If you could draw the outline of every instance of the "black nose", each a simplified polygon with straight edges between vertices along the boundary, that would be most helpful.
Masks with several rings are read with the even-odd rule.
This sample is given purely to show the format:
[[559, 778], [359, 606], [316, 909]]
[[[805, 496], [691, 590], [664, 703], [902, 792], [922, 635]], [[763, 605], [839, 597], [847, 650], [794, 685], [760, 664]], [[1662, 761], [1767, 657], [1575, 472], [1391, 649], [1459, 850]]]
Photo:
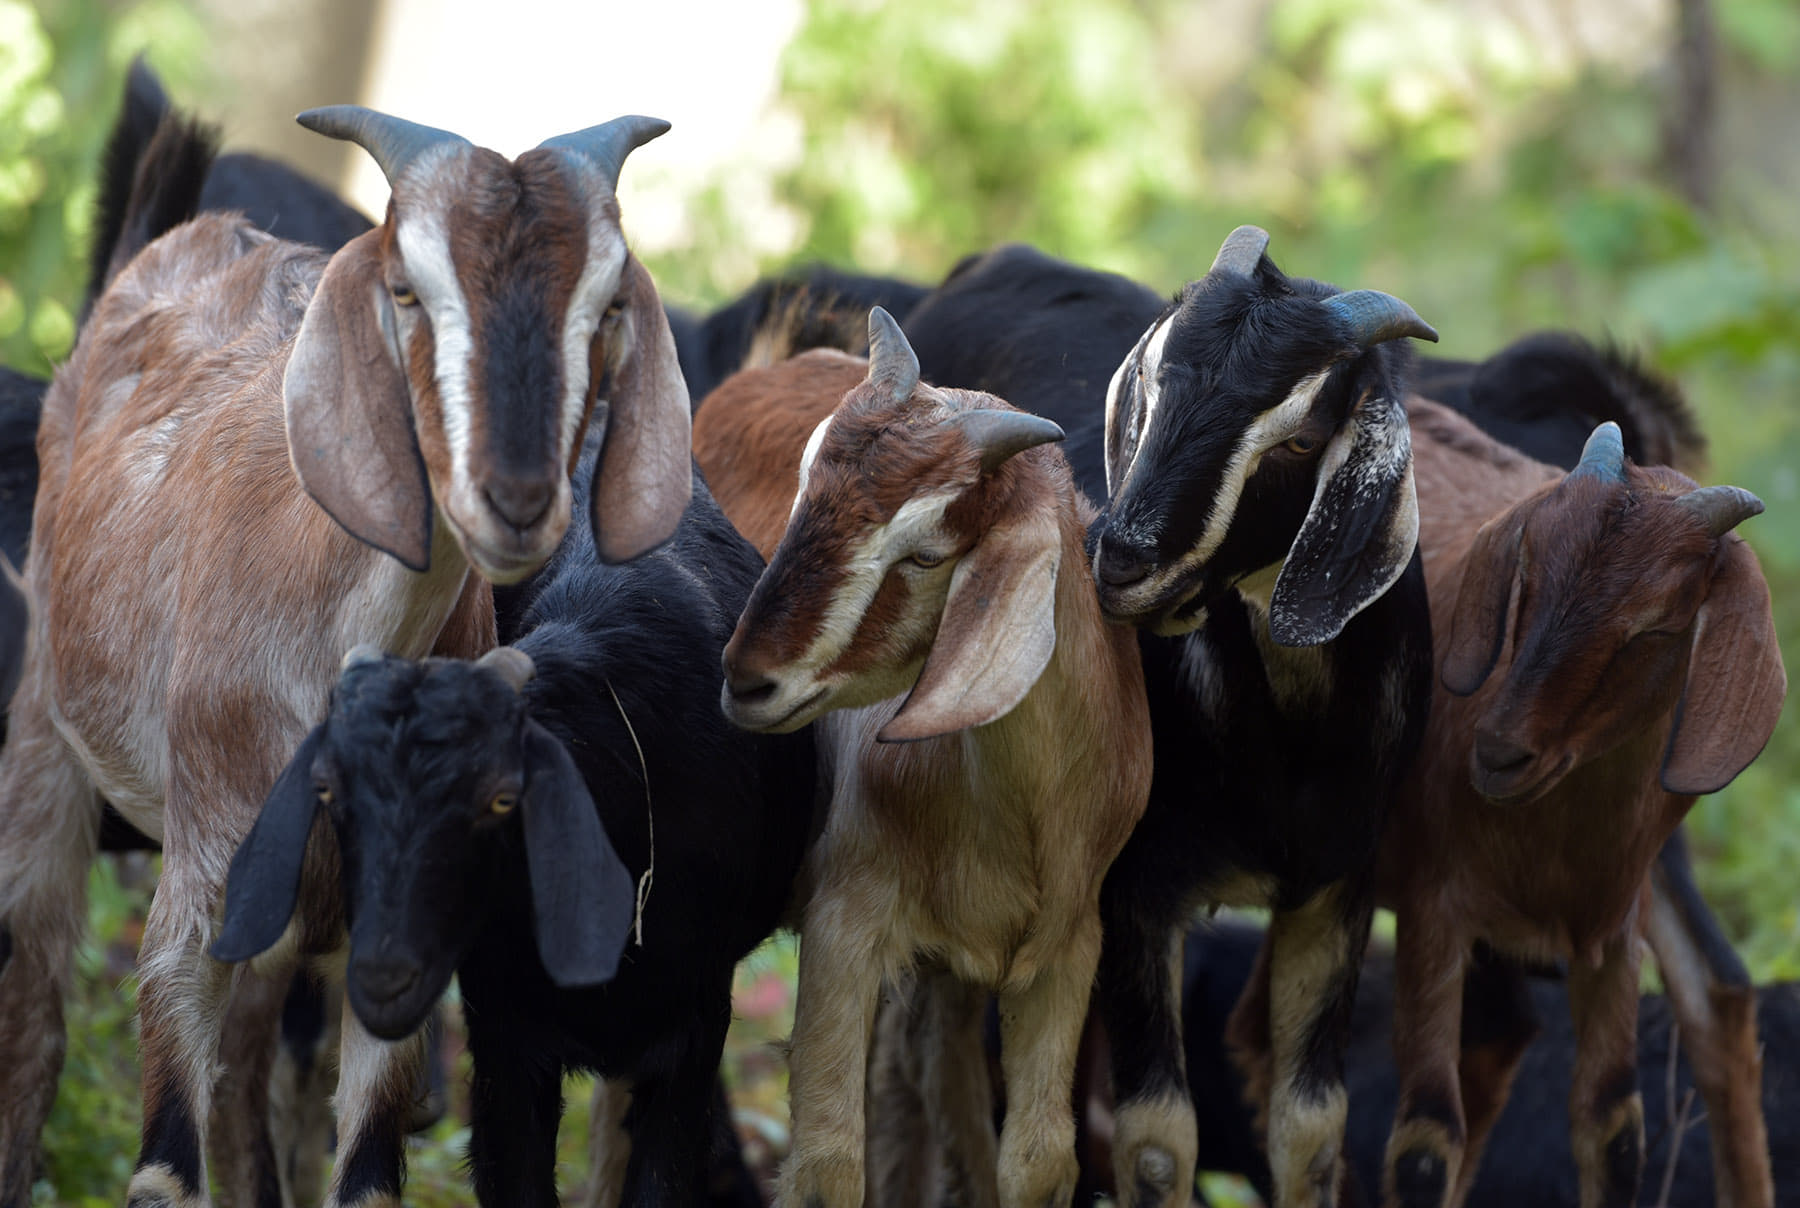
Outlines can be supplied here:
[[406, 994], [417, 985], [423, 971], [417, 961], [404, 957], [373, 958], [360, 956], [352, 964], [350, 973], [370, 1000], [381, 1002], [390, 1002]]
[[489, 505], [510, 524], [520, 530], [530, 529], [549, 509], [555, 493], [555, 484], [544, 478], [499, 476], [490, 481], [483, 491]]
[[1493, 773], [1505, 772], [1523, 767], [1535, 756], [1533, 751], [1493, 732], [1478, 729], [1475, 738], [1475, 754], [1482, 766]]
[[1148, 551], [1103, 539], [1098, 549], [1095, 560], [1096, 574], [1104, 584], [1114, 587], [1130, 586], [1146, 578], [1154, 565], [1153, 555]]

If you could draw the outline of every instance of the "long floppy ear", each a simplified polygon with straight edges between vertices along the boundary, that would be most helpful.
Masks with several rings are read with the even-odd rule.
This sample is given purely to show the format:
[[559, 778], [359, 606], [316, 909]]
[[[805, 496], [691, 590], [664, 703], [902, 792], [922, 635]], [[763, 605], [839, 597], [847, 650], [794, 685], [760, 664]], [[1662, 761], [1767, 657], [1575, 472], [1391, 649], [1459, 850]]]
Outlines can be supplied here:
[[691, 497], [691, 414], [689, 397], [666, 316], [648, 272], [628, 253], [620, 278], [628, 324], [620, 349], [607, 351], [614, 358], [604, 444], [589, 505], [596, 548], [602, 562], [627, 561], [670, 538]]
[[353, 239], [331, 259], [307, 309], [285, 371], [283, 391], [290, 456], [295, 471], [310, 496], [347, 532], [417, 571], [427, 570], [434, 510], [425, 465], [414, 430], [410, 390], [401, 367], [391, 301], [380, 270], [379, 229]]
[[1785, 698], [1786, 676], [1773, 622], [1768, 587], [1752, 550], [1741, 538], [1727, 534], [1720, 568], [1698, 613], [1685, 688], [1677, 708], [1661, 774], [1661, 785], [1672, 794], [1701, 795], [1722, 789], [1759, 754], [1773, 732]]
[[1271, 596], [1269, 625], [1272, 639], [1282, 646], [1311, 646], [1334, 640], [1354, 615], [1386, 591], [1405, 570], [1417, 544], [1418, 516], [1408, 422], [1400, 399], [1371, 392], [1358, 405], [1322, 455], [1313, 502], [1290, 549]]
[[1440, 676], [1445, 687], [1455, 695], [1466, 696], [1476, 691], [1491, 673], [1504, 646], [1509, 607], [1518, 566], [1524, 519], [1511, 509], [1480, 528], [1467, 555], [1448, 634], [1437, 637], [1443, 652]]
[[273, 786], [251, 831], [236, 852], [229, 867], [223, 926], [210, 951], [215, 960], [230, 962], [246, 960], [274, 945], [285, 931], [294, 910], [317, 805], [312, 769], [327, 728], [322, 723], [307, 736]]
[[632, 879], [607, 837], [585, 783], [562, 743], [534, 720], [526, 723], [525, 746], [530, 774], [521, 808], [532, 891], [539, 956], [558, 987], [601, 984], [613, 977], [630, 930], [635, 899]]
[[990, 529], [956, 566], [941, 620], [920, 677], [898, 713], [878, 733], [879, 742], [920, 740], [991, 722], [1011, 711], [1035, 684], [1053, 654], [1056, 638], [1053, 608], [1062, 543], [1053, 513], [1038, 509], [1013, 525]]

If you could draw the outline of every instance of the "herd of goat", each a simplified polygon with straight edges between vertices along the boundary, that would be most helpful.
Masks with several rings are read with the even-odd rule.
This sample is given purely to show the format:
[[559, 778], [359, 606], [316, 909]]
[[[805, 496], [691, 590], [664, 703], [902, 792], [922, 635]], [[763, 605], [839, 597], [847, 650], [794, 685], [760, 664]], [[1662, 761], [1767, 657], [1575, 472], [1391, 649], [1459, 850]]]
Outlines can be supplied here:
[[[348, 105], [306, 112], [302, 125], [364, 147], [393, 187], [379, 225], [274, 161], [226, 154], [137, 66], [106, 154], [90, 292], [74, 352], [50, 382], [0, 377], [0, 547], [22, 571], [0, 618], [10, 699], [0, 771], [0, 1208], [24, 1208], [67, 1041], [62, 1011], [95, 851], [119, 843], [160, 845], [163, 867], [139, 954], [143, 1144], [127, 1195], [133, 1208], [236, 1204], [399, 1204], [427, 1018], [455, 975], [473, 1063], [468, 1164], [479, 1203], [555, 1205], [564, 1073], [597, 1072], [591, 1205], [704, 1203], [730, 1160], [718, 1076], [735, 963], [780, 926], [802, 936], [789, 1082], [793, 1135], [774, 1193], [784, 1206], [1189, 1204], [1198, 1168], [1243, 1171], [1276, 1208], [1370, 1204], [1773, 1205], [1800, 1191], [1791, 1091], [1800, 1003], [1753, 988], [1692, 883], [1678, 826], [1696, 798], [1727, 785], [1769, 740], [1786, 691], [1765, 582], [1736, 527], [1763, 507], [1742, 488], [1695, 485], [1703, 443], [1679, 397], [1619, 354], [1562, 334], [1531, 337], [1478, 364], [1415, 359], [1407, 341], [1438, 336], [1404, 301], [1283, 274], [1248, 226], [1176, 298], [1015, 245], [968, 257], [936, 288], [820, 270], [760, 286], [704, 318], [666, 307], [624, 239], [614, 187], [626, 156], [667, 124], [633, 116], [552, 138], [510, 161], [452, 134]], [[295, 986], [343, 987], [329, 1187], [301, 1176], [310, 1139], [270, 1103]], [[1193, 921], [1217, 906], [1267, 908], [1267, 931]], [[1397, 914], [1393, 957], [1366, 954], [1377, 905]], [[1646, 945], [1668, 994], [1639, 999]]]

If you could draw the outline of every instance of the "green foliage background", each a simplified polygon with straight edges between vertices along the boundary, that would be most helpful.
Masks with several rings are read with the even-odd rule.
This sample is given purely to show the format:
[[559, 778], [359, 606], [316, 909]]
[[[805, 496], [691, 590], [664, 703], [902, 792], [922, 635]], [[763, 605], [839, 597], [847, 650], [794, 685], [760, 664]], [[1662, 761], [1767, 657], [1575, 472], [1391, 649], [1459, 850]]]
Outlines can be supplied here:
[[[1225, 232], [1248, 220], [1272, 231], [1271, 254], [1289, 271], [1400, 294], [1444, 334], [1438, 354], [1477, 358], [1527, 330], [1560, 325], [1627, 343], [1685, 386], [1713, 440], [1712, 481], [1733, 481], [1761, 494], [1770, 510], [1743, 528], [1763, 559], [1791, 663], [1800, 645], [1800, 432], [1792, 402], [1800, 391], [1800, 145], [1784, 135], [1800, 100], [1800, 11], [1786, 0], [1716, 0], [1719, 107], [1713, 204], [1702, 208], [1679, 189], [1663, 151], [1664, 128], [1692, 102], [1670, 72], [1673, 24], [1655, 0], [1601, 0], [1564, 9], [1438, 0], [983, 0], [910, 0], [907, 4], [806, 0], [804, 23], [783, 58], [781, 103], [801, 119], [803, 147], [773, 184], [803, 234], [790, 255], [933, 281], [964, 253], [1016, 239], [1171, 290], [1205, 269]], [[40, 7], [0, 0], [0, 361], [43, 373], [67, 351], [80, 287], [95, 162], [130, 55], [145, 47], [175, 96], [207, 113], [227, 104], [208, 69], [208, 31], [182, 0], [55, 0]], [[1759, 976], [1800, 976], [1800, 911], [1791, 885], [1800, 857], [1800, 754], [1791, 706], [1762, 760], [1690, 817], [1706, 887]], [[135, 1146], [134, 1114], [103, 1103], [108, 1070], [130, 1060], [127, 1015], [109, 983], [76, 1005], [75, 1078], [58, 1109], [61, 1144], [96, 1146], [90, 1177], [58, 1169], [56, 1198], [111, 1195], [119, 1185], [112, 1145]], [[752, 222], [724, 175], [688, 200], [688, 240], [650, 259], [666, 298], [715, 303], [750, 283], [714, 274]], [[100, 934], [130, 914], [129, 902], [96, 883]], [[104, 980], [104, 961], [90, 949], [86, 972]], [[1534, 28], [1531, 9], [1567, 18]]]

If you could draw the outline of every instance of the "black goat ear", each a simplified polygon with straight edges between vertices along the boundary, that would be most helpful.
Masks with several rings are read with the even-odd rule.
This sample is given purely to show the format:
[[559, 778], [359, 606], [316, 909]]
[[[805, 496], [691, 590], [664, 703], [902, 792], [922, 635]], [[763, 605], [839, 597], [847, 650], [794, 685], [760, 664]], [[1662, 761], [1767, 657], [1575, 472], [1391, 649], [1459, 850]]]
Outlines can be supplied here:
[[318, 801], [311, 772], [326, 729], [323, 723], [307, 736], [273, 786], [251, 831], [235, 853], [229, 869], [223, 927], [210, 952], [216, 960], [230, 962], [246, 960], [271, 947], [281, 938], [293, 914]]
[[1465, 560], [1465, 570], [1457, 592], [1449, 633], [1444, 641], [1440, 675], [1445, 688], [1456, 695], [1467, 696], [1475, 692], [1491, 673], [1505, 644], [1506, 628], [1514, 582], [1517, 576], [1524, 520], [1511, 510], [1479, 530]]
[[559, 987], [601, 984], [613, 977], [630, 930], [635, 900], [632, 878], [610, 843], [582, 777], [560, 740], [536, 722], [527, 721], [525, 744], [530, 773], [521, 809], [532, 890], [538, 952], [548, 974]]
[[1322, 457], [1314, 499], [1280, 571], [1270, 602], [1270, 633], [1276, 643], [1291, 647], [1317, 645], [1335, 639], [1355, 614], [1386, 592], [1407, 568], [1417, 543], [1418, 511], [1413, 475], [1409, 423], [1398, 399], [1372, 393], [1359, 405], [1331, 441]]

